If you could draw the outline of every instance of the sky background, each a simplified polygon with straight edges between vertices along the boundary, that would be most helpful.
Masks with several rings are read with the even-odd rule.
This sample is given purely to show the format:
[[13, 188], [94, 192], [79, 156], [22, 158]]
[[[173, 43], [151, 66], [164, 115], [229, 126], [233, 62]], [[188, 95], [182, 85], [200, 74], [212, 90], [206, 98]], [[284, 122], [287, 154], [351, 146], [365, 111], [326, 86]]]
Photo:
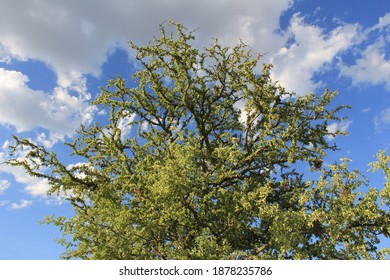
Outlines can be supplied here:
[[[390, 149], [390, 0], [309, 0], [188, 0], [89, 0], [12, 0], [0, 0], [0, 163], [8, 158], [7, 148], [14, 134], [27, 138], [56, 151], [69, 165], [69, 151], [63, 148], [62, 142], [71, 139], [81, 123], [87, 125], [96, 119], [104, 117], [104, 112], [89, 105], [99, 92], [99, 86], [105, 86], [107, 80], [119, 74], [127, 80], [135, 70], [134, 54], [126, 43], [130, 40], [140, 45], [159, 35], [158, 25], [165, 20], [173, 19], [196, 31], [196, 45], [200, 48], [208, 46], [218, 37], [221, 44], [233, 46], [241, 39], [256, 53], [264, 54], [261, 62], [273, 64], [272, 78], [298, 95], [314, 92], [320, 94], [327, 88], [340, 91], [334, 105], [349, 104], [353, 108], [343, 113], [350, 119], [328, 127], [348, 132], [350, 136], [327, 140], [336, 142], [341, 150], [328, 157], [329, 162], [345, 156], [352, 159], [351, 166], [365, 173], [377, 152]], [[22, 169], [0, 164], [0, 259], [58, 259], [63, 248], [53, 242], [54, 238], [61, 236], [57, 228], [37, 223], [47, 215], [71, 215], [71, 207], [60, 198], [46, 196], [48, 186], [44, 181], [28, 177]], [[373, 187], [382, 188], [383, 174], [367, 174]], [[390, 241], [383, 239], [381, 246], [390, 246]]]

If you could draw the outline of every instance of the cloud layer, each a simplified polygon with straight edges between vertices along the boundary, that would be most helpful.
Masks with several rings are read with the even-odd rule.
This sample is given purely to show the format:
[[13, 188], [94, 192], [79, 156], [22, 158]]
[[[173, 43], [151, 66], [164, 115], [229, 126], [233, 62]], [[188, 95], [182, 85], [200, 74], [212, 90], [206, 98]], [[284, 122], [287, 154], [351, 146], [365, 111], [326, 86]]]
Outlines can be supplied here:
[[382, 133], [385, 128], [390, 127], [390, 107], [381, 111], [378, 115], [374, 117], [375, 131], [378, 133]]
[[119, 0], [112, 2], [101, 0], [93, 1], [93, 5], [88, 1], [71, 0], [67, 1], [50, 0], [34, 1], [10, 1], [2, 0], [0, 15], [0, 41], [2, 46], [3, 60], [11, 58], [22, 59], [38, 59], [53, 67], [60, 79], [65, 78], [73, 71], [85, 73], [100, 74], [100, 67], [107, 57], [107, 53], [118, 45], [122, 46], [130, 39], [142, 44], [150, 40], [156, 34], [158, 25], [163, 21], [171, 18], [183, 23], [190, 28], [199, 28], [200, 39], [209, 41], [212, 37], [218, 37], [226, 43], [236, 42], [240, 37], [252, 45], [259, 47], [265, 52], [269, 52], [283, 41], [272, 33], [279, 26], [279, 18], [282, 12], [289, 8], [292, 1], [288, 0], [256, 1], [252, 0], [234, 1], [217, 0], [212, 2], [204, 0], [196, 1], [167, 0], [163, 1], [133, 1]]

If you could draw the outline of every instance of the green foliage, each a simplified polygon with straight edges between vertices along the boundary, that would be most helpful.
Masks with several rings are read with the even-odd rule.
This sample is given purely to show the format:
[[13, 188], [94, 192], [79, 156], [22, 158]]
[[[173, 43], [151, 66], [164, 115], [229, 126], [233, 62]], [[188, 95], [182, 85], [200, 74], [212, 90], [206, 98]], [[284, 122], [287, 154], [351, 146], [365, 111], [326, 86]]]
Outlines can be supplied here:
[[[297, 97], [270, 79], [271, 65], [263, 65], [262, 74], [255, 74], [261, 56], [253, 57], [249, 49], [243, 42], [232, 48], [222, 47], [216, 40], [211, 47], [201, 51], [191, 45], [194, 35], [179, 24], [172, 23], [161, 27], [161, 37], [141, 47], [131, 43], [142, 68], [133, 75], [137, 87], [128, 87], [122, 77], [110, 80], [93, 104], [110, 111], [108, 124], [104, 126], [97, 124], [81, 127], [75, 140], [67, 145], [72, 148], [74, 155], [84, 158], [85, 163], [66, 166], [59, 161], [56, 155], [28, 140], [17, 138], [13, 150], [26, 149], [30, 151], [24, 159], [10, 159], [9, 164], [24, 166], [31, 175], [46, 178], [51, 186], [50, 194], [65, 192], [76, 213], [73, 217], [48, 217], [46, 222], [58, 225], [65, 238], [59, 241], [67, 247], [63, 258], [102, 259], [375, 259], [385, 256], [376, 247], [380, 233], [389, 237], [390, 176], [389, 159], [381, 152], [372, 169], [385, 171], [386, 184], [382, 190], [369, 189], [367, 181], [358, 171], [349, 171], [346, 159], [338, 164], [323, 166], [324, 157], [337, 147], [329, 144], [326, 137], [342, 134], [329, 132], [327, 128], [331, 122], [343, 120], [337, 114], [346, 106], [331, 108], [331, 101], [338, 93], [327, 90], [320, 96], [313, 94]], [[131, 128], [137, 137], [125, 133]]]

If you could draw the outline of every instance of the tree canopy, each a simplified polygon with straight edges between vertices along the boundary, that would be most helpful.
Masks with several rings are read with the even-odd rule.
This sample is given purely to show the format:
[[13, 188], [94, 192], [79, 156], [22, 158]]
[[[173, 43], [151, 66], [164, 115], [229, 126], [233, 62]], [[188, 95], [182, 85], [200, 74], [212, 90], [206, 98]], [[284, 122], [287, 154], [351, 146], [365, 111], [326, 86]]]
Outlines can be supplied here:
[[181, 25], [172, 22], [161, 26], [161, 35], [144, 46], [131, 45], [141, 68], [133, 74], [133, 87], [122, 77], [111, 79], [92, 104], [109, 112], [106, 124], [95, 123], [89, 126], [81, 126], [74, 140], [67, 143], [78, 162], [71, 165], [63, 164], [54, 152], [29, 140], [16, 137], [12, 152], [22, 149], [28, 151], [23, 159], [14, 157], [7, 163], [24, 167], [30, 174], [47, 180], [51, 187], [50, 194], [67, 193], [66, 199], [73, 205], [74, 217], [47, 217], [46, 222], [56, 224], [65, 236], [59, 241], [66, 246], [63, 258], [100, 259], [375, 259], [385, 257], [385, 251], [378, 250], [379, 236], [390, 237], [390, 157], [381, 151], [372, 167], [373, 171], [382, 169], [387, 180], [382, 188], [370, 188], [368, 181], [358, 170], [349, 170], [347, 158], [330, 165], [324, 164], [325, 157], [338, 148], [327, 139], [344, 133], [328, 131], [328, 126], [343, 119], [339, 114], [346, 106], [333, 106], [332, 101], [338, 92], [327, 90], [321, 95], [311, 94], [297, 96], [270, 79], [271, 65], [264, 64], [259, 72], [260, 56], [253, 56], [251, 49], [242, 42], [235, 47], [223, 47], [217, 40], [208, 48], [200, 49], [193, 46], [194, 34]]

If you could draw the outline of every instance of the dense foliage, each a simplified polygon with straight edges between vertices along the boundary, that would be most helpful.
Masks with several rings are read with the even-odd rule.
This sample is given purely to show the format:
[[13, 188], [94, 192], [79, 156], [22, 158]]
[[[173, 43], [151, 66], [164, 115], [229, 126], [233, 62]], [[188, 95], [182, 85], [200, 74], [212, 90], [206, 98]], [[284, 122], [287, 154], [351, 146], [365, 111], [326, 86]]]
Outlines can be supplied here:
[[348, 160], [326, 166], [322, 163], [327, 154], [337, 150], [327, 139], [343, 133], [328, 131], [329, 124], [342, 120], [338, 115], [345, 106], [333, 108], [331, 102], [337, 93], [327, 90], [320, 96], [313, 94], [297, 97], [270, 79], [271, 65], [263, 65], [261, 73], [257, 73], [260, 56], [254, 58], [249, 47], [242, 43], [232, 48], [221, 46], [217, 40], [208, 48], [200, 50], [192, 46], [194, 35], [179, 24], [171, 23], [161, 27], [161, 37], [140, 48], [131, 42], [141, 69], [134, 74], [135, 87], [129, 87], [122, 77], [110, 80], [93, 104], [110, 112], [107, 123], [81, 127], [74, 141], [66, 144], [72, 148], [74, 156], [85, 159], [77, 164], [67, 165], [60, 162], [56, 154], [26, 139], [15, 138], [14, 152], [23, 149], [28, 152], [23, 159], [14, 158], [8, 163], [23, 166], [32, 175], [49, 180], [52, 194], [67, 193], [67, 199], [73, 206], [76, 215], [69, 217], [48, 217], [47, 222], [57, 225], [64, 234], [65, 258], [100, 259], [361, 259], [382, 258], [383, 254], [377, 248], [380, 234], [389, 237], [390, 176], [389, 157], [381, 152], [372, 169], [383, 169], [387, 182], [381, 191], [368, 187], [368, 182], [359, 172], [348, 170]]

